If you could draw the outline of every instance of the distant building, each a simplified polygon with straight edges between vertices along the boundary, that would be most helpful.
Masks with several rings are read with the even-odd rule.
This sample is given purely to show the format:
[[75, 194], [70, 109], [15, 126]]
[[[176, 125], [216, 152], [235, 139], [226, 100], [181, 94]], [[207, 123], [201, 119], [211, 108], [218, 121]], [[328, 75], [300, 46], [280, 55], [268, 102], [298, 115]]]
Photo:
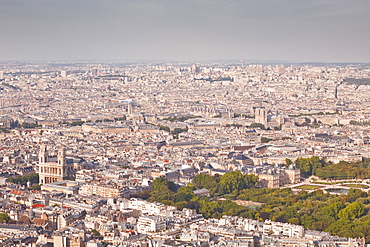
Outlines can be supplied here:
[[57, 160], [53, 161], [50, 157], [46, 146], [42, 145], [40, 149], [39, 156], [39, 174], [40, 184], [44, 184], [56, 182], [68, 179], [74, 174], [73, 167], [73, 162], [67, 162], [64, 149], [59, 150], [58, 153]]
[[79, 191], [79, 194], [86, 195], [94, 195], [103, 197], [107, 198], [116, 197], [124, 197], [125, 187], [121, 186], [116, 186], [104, 184], [85, 184], [83, 185], [82, 185]]
[[13, 126], [14, 122], [12, 118], [4, 116], [0, 116], [0, 128], [11, 128]]
[[280, 128], [285, 122], [284, 116], [280, 115], [269, 115], [267, 109], [266, 111], [265, 107], [257, 107], [254, 109], [255, 117], [255, 123], [258, 123], [263, 125], [267, 128], [279, 127]]
[[132, 131], [132, 129], [130, 126], [121, 124], [109, 123], [86, 123], [82, 126], [82, 130], [86, 132], [101, 133], [128, 133]]
[[166, 221], [164, 218], [157, 216], [140, 216], [137, 223], [137, 229], [138, 233], [148, 234], [146, 233], [148, 233], [161, 231], [166, 229]]
[[66, 194], [72, 194], [74, 195], [78, 193], [79, 187], [79, 183], [74, 181], [65, 180], [61, 180], [63, 181], [60, 181], [52, 183], [42, 185], [41, 188], [42, 190], [46, 190], [51, 192], [54, 191], [62, 192]]
[[191, 72], [193, 73], [197, 73], [201, 72], [200, 67], [195, 64], [191, 66]]
[[257, 107], [253, 110], [255, 110], [255, 122], [263, 125], [266, 127], [267, 127], [267, 112], [265, 108], [266, 107]]
[[193, 192], [195, 195], [200, 197], [203, 196], [209, 197], [210, 195], [210, 194], [209, 190], [208, 190], [204, 188], [200, 189], [198, 189], [193, 191]]
[[280, 188], [280, 186], [287, 184], [294, 184], [300, 182], [300, 171], [295, 165], [291, 165], [288, 167], [282, 167], [278, 165], [273, 166], [271, 165], [261, 165], [263, 166], [248, 167], [244, 167], [242, 170], [243, 173], [249, 174], [253, 174], [259, 177], [259, 186], [265, 188]]

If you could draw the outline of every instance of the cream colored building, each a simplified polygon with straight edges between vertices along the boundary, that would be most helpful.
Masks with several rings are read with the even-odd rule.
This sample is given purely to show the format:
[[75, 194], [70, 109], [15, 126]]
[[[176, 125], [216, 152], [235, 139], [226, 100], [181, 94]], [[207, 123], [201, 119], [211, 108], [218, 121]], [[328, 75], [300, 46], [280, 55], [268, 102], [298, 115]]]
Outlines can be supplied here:
[[85, 184], [80, 187], [79, 194], [86, 195], [94, 195], [103, 197], [107, 198], [112, 197], [122, 197], [124, 194], [125, 188], [121, 186], [106, 185], [90, 184]]
[[39, 174], [40, 184], [44, 184], [56, 182], [68, 179], [74, 174], [73, 167], [73, 163], [66, 162], [65, 150], [61, 149], [58, 151], [57, 160], [50, 158], [46, 145], [42, 145], [40, 149], [39, 158]]
[[164, 218], [157, 216], [140, 216], [137, 223], [137, 229], [138, 233], [142, 233], [144, 234], [161, 231], [166, 229], [166, 221]]

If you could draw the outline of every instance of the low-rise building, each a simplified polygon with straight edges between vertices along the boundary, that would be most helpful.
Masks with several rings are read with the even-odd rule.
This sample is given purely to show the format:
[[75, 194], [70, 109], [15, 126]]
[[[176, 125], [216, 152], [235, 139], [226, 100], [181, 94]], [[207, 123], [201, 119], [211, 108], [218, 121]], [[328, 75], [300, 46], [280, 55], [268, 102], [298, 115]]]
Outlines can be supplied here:
[[149, 234], [147, 233], [152, 233], [164, 230], [166, 229], [166, 221], [163, 217], [155, 216], [140, 216], [137, 223], [137, 231], [140, 233]]

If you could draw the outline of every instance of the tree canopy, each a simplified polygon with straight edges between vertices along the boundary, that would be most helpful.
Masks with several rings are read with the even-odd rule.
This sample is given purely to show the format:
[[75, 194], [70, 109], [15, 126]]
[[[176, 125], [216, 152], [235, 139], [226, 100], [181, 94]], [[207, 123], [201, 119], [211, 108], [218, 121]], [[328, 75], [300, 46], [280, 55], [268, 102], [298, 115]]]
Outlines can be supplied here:
[[326, 160], [321, 158], [317, 156], [313, 156], [309, 158], [296, 158], [295, 163], [300, 170], [302, 175], [307, 177], [313, 175], [320, 177], [322, 179], [351, 179], [358, 178], [356, 179], [370, 178], [370, 160], [368, 159], [363, 161], [351, 162], [341, 161], [335, 164], [331, 162], [327, 162]]
[[[350, 189], [346, 195], [331, 195], [320, 190], [310, 193], [303, 191], [296, 194], [289, 188], [279, 189], [256, 188], [258, 177], [250, 175], [244, 175], [239, 171], [230, 172], [218, 177], [205, 174], [200, 174], [194, 177], [192, 183], [178, 189], [173, 183], [164, 178], [158, 178], [153, 181], [153, 189], [150, 193], [148, 200], [160, 202], [169, 205], [177, 206], [180, 210], [185, 207], [195, 209], [205, 217], [219, 218], [223, 215], [231, 215], [261, 220], [269, 219], [275, 221], [301, 225], [306, 228], [321, 231], [327, 231], [334, 235], [356, 238], [361, 237], [365, 237], [367, 243], [370, 243], [370, 196], [366, 192], [356, 189]], [[199, 197], [194, 194], [194, 189], [205, 188], [211, 191], [211, 197]], [[234, 199], [245, 201], [251, 201], [253, 205], [247, 207], [237, 204]]]

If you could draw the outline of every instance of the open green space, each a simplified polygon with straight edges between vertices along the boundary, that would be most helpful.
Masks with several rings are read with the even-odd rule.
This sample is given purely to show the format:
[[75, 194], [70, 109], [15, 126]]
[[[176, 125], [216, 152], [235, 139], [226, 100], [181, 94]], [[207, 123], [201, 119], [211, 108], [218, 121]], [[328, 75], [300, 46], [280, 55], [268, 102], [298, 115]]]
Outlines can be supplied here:
[[362, 188], [366, 189], [370, 187], [362, 184], [344, 184], [343, 186], [354, 188]]
[[297, 189], [312, 190], [322, 188], [322, 186], [310, 185], [303, 185], [301, 186], [295, 187], [293, 188]]
[[331, 185], [334, 183], [326, 182], [313, 182], [311, 183], [318, 184]]
[[332, 184], [340, 184], [351, 183], [355, 183], [353, 184], [358, 183], [362, 183], [360, 181], [356, 181], [355, 179], [354, 181], [348, 180], [350, 181], [345, 181], [335, 182]]

